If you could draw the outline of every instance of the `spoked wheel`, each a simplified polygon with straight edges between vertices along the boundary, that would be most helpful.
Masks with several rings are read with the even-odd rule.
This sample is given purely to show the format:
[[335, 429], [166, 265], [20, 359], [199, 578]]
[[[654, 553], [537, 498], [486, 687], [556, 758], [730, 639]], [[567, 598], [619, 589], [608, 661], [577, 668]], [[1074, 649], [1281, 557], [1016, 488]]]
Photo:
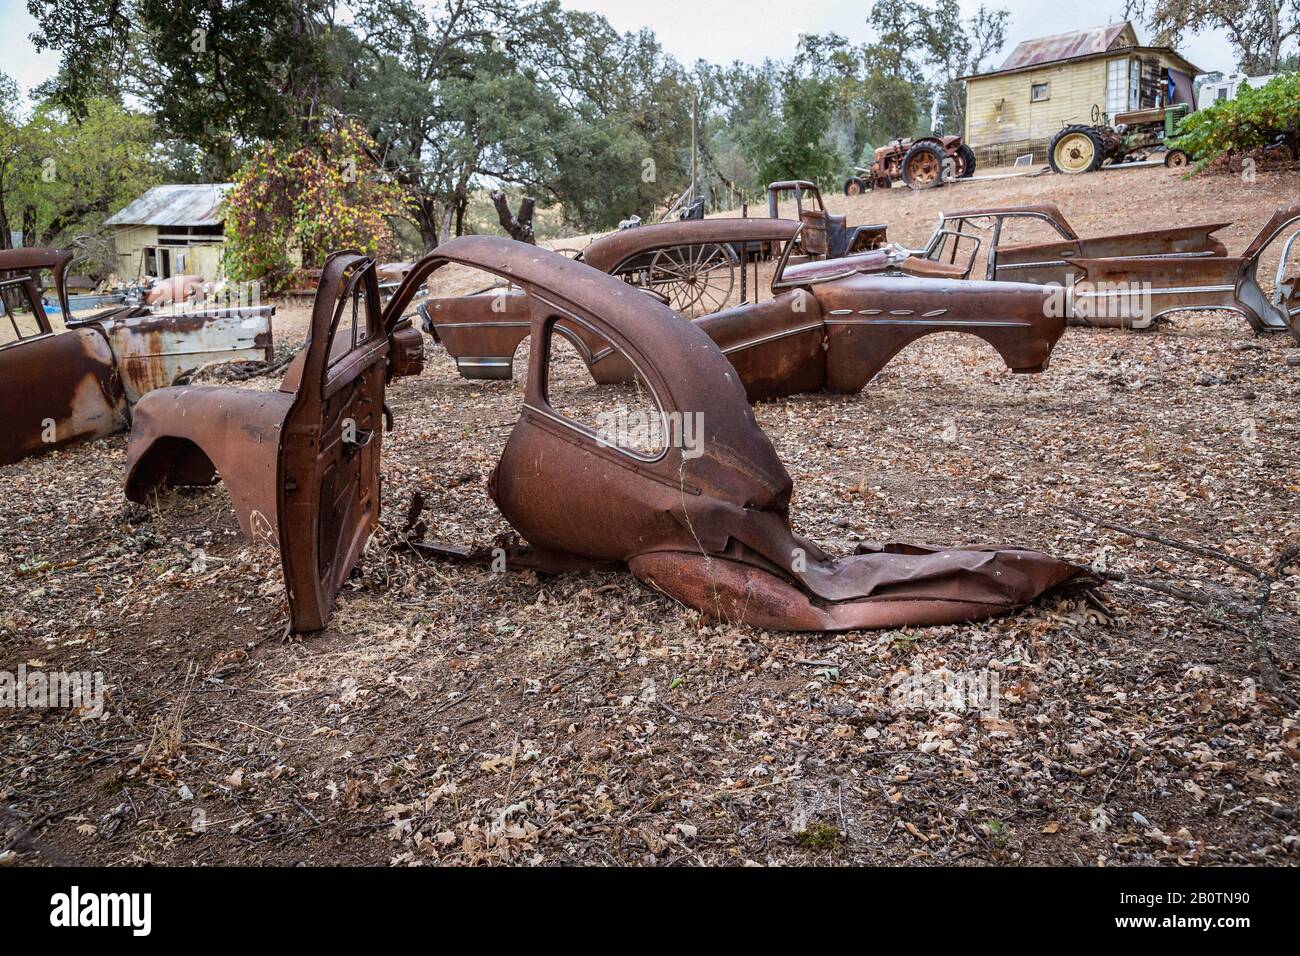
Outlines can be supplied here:
[[709, 314], [725, 308], [734, 286], [734, 257], [726, 246], [718, 243], [664, 248], [656, 251], [651, 261], [648, 278], [650, 287], [666, 297], [671, 308], [686, 316]]
[[934, 144], [929, 142], [914, 144], [904, 157], [902, 164], [902, 177], [905, 183], [914, 189], [931, 188], [942, 184], [944, 156], [944, 151]]

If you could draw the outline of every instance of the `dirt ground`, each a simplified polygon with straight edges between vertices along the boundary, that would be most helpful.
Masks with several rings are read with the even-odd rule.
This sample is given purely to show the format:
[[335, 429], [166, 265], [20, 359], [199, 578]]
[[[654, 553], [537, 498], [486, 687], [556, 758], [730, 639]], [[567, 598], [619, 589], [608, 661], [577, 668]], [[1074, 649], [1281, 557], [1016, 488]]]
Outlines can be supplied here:
[[[860, 540], [1019, 543], [1165, 586], [1164, 592], [1111, 581], [1094, 602], [1056, 597], [1000, 620], [970, 625], [809, 637], [708, 623], [620, 572], [544, 577], [427, 560], [402, 548], [401, 526], [413, 494], [425, 496], [431, 540], [484, 544], [507, 529], [483, 487], [520, 409], [519, 383], [467, 383], [434, 345], [424, 375], [389, 388], [398, 427], [384, 438], [383, 522], [325, 633], [287, 644], [278, 556], [244, 543], [223, 488], [176, 492], [145, 509], [122, 497], [123, 435], [0, 468], [0, 670], [103, 671], [109, 688], [102, 718], [60, 710], [0, 709], [0, 863], [347, 864], [1294, 864], [1300, 856], [1297, 808], [1300, 674], [1300, 562], [1277, 557], [1300, 540], [1300, 368], [1289, 336], [1253, 337], [1238, 317], [1181, 318], [1152, 333], [1070, 329], [1043, 375], [1014, 376], [977, 340], [935, 335], [907, 349], [858, 396], [815, 395], [762, 404], [756, 414], [795, 481], [795, 530], [842, 554]], [[1300, 174], [1282, 167], [1248, 184], [1227, 175], [1182, 181], [1160, 168], [977, 182], [916, 194], [902, 190], [829, 200], [853, 222], [887, 221], [892, 239], [920, 245], [941, 209], [1055, 200], [1081, 235], [1226, 219], [1229, 251], [1240, 250], [1276, 204], [1295, 201]], [[947, 671], [997, 681], [997, 713], [962, 694], [921, 703], [901, 690]], [[1065, 509], [1224, 551], [1262, 573], [1093, 524]], [[277, 315], [281, 344], [301, 335], [301, 307]], [[1238, 612], [1267, 592], [1267, 608], [1256, 624]], [[1173, 596], [1177, 589], [1216, 597], [1206, 606]]]

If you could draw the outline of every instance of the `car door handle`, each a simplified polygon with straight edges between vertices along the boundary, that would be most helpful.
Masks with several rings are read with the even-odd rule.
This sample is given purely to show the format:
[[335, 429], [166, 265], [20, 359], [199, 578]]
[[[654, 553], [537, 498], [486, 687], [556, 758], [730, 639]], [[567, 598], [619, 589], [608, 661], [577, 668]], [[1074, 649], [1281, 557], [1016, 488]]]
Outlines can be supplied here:
[[340, 440], [344, 451], [345, 458], [350, 459], [354, 457], [360, 451], [369, 445], [373, 438], [374, 433], [373, 430], [362, 430], [358, 429], [355, 433], [355, 438], [351, 439], [344, 437]]

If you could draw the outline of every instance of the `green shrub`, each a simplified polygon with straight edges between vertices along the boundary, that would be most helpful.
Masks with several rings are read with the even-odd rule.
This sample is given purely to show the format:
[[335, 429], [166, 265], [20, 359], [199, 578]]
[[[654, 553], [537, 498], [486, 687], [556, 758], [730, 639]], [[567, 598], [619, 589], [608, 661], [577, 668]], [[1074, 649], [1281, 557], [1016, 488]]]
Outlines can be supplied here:
[[369, 157], [379, 151], [359, 124], [347, 120], [318, 129], [306, 144], [297, 147], [268, 145], [259, 150], [235, 177], [235, 187], [226, 199], [226, 241], [224, 253], [228, 275], [235, 280], [259, 280], [266, 295], [275, 295], [283, 291], [293, 271], [292, 250], [300, 250], [303, 268], [319, 267], [331, 252], [343, 249], [393, 256], [396, 244], [390, 219], [402, 214], [405, 195]]
[[1294, 137], [1300, 130], [1300, 72], [1279, 75], [1259, 89], [1242, 86], [1235, 99], [1219, 101], [1204, 109], [1191, 113], [1179, 123], [1178, 135], [1171, 143], [1172, 147], [1183, 150], [1196, 159], [1199, 167], [1203, 167], [1223, 156], [1248, 151], [1271, 143], [1279, 133], [1287, 133]]

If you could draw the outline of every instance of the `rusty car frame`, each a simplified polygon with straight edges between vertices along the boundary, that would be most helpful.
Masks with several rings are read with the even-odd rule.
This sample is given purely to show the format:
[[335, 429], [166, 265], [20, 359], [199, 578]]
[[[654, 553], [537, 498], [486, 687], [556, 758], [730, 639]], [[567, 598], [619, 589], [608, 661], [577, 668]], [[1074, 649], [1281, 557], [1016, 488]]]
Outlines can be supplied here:
[[[507, 520], [527, 540], [528, 566], [546, 571], [621, 565], [647, 584], [708, 616], [772, 629], [829, 631], [956, 622], [1007, 613], [1056, 586], [1092, 581], [1081, 567], [1023, 548], [964, 547], [944, 550], [897, 544], [867, 546], [838, 559], [791, 530], [791, 478], [758, 425], [731, 363], [704, 330], [621, 280], [558, 254], [496, 237], [462, 237], [444, 244], [415, 264], [381, 314], [373, 260], [353, 254], [335, 256], [325, 266], [306, 347], [276, 394], [221, 387], [178, 387], [154, 391], [140, 401], [129, 447], [126, 493], [138, 502], [162, 486], [226, 481], [244, 532], [279, 546], [289, 600], [290, 632], [310, 632], [325, 627], [339, 588], [379, 520], [380, 412], [387, 380], [418, 369], [419, 333], [399, 317], [429, 275], [452, 262], [508, 279], [527, 301], [532, 341], [523, 408], [489, 481], [489, 493]], [[582, 329], [617, 352], [661, 418], [697, 417], [701, 428], [693, 452], [671, 440], [651, 453], [608, 440], [558, 405], [552, 386], [551, 345], [571, 336], [565, 329]], [[339, 323], [351, 303], [351, 337]]]
[[[133, 407], [145, 393], [185, 378], [208, 365], [230, 362], [266, 362], [272, 358], [271, 306], [261, 306], [157, 312], [142, 306], [120, 306], [86, 316], [73, 315], [66, 289], [66, 273], [73, 254], [56, 249], [28, 248], [0, 251], [0, 405], [6, 409], [6, 425], [0, 432], [0, 465], [11, 464], [30, 455], [109, 435], [126, 427]], [[57, 309], [65, 328], [56, 328], [50, 313]]]

